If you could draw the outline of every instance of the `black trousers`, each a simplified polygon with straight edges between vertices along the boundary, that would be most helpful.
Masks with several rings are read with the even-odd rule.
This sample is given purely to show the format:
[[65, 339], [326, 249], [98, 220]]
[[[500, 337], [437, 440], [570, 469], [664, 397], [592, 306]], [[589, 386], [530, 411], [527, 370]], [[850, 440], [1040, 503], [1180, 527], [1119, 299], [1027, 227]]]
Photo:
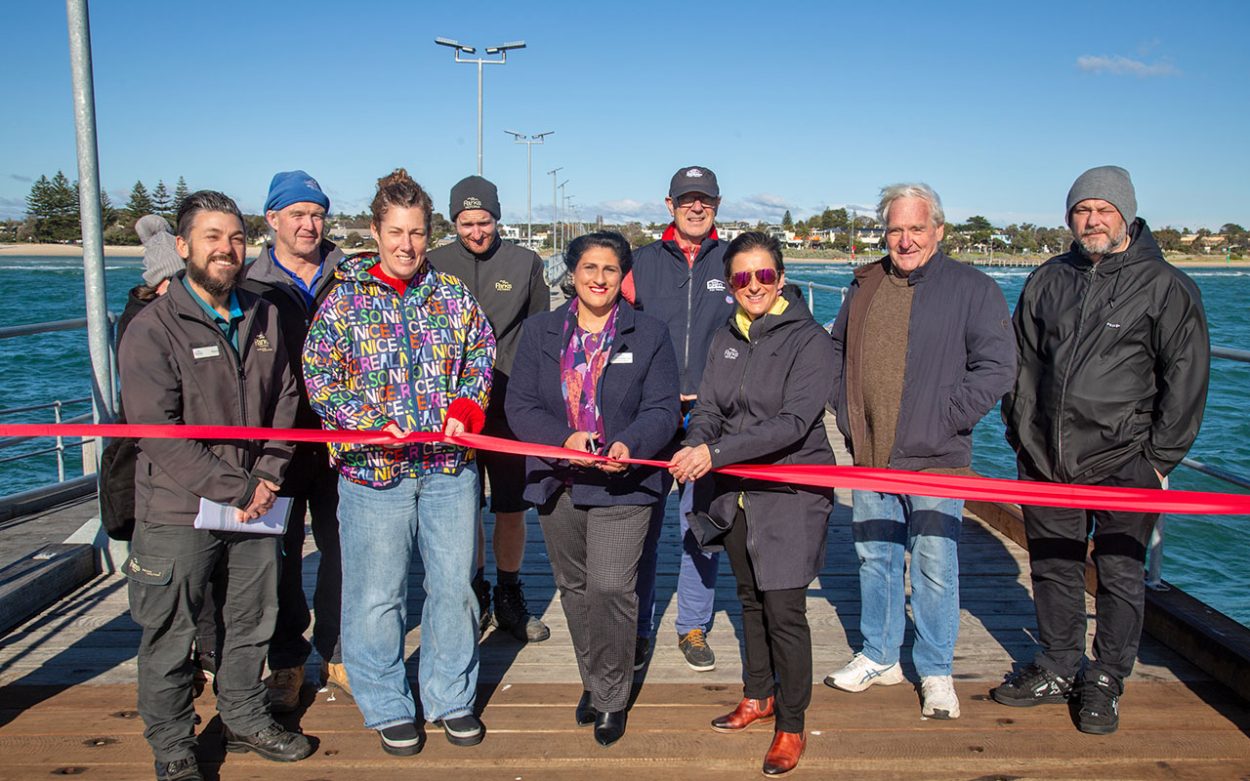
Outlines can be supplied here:
[[[306, 453], [298, 452], [288, 471], [281, 495], [292, 497], [292, 508], [282, 545], [283, 551], [278, 589], [278, 612], [276, 629], [271, 642], [268, 661], [271, 670], [303, 666], [314, 646], [323, 661], [341, 663], [340, 643], [342, 572], [337, 510], [338, 500], [338, 476], [330, 465], [323, 446]], [[305, 515], [310, 516], [310, 524], [320, 559], [314, 588], [313, 605], [316, 615], [311, 644], [303, 636], [312, 622], [303, 584], [303, 548], [306, 536]]]
[[[1132, 671], [1139, 646], [1144, 614], [1144, 564], [1150, 536], [1158, 518], [1158, 514], [1023, 506], [1039, 635], [1043, 648], [1035, 662], [1056, 674], [1069, 677], [1078, 674], [1084, 659], [1086, 628], [1085, 573], [1088, 542], [1092, 531], [1094, 561], [1098, 582], [1095, 598], [1097, 624], [1090, 667], [1099, 670], [1122, 682]], [[1136, 456], [1097, 485], [1148, 488], [1160, 488], [1158, 477], [1144, 456]], [[1022, 467], [1021, 479], [1037, 479], [1027, 475]]]
[[193, 671], [189, 656], [199, 614], [214, 570], [222, 580], [220, 592], [224, 598], [217, 607], [223, 623], [223, 636], [217, 672], [217, 705], [224, 724], [240, 734], [254, 734], [273, 723], [267, 705], [261, 675], [275, 621], [279, 540], [271, 535], [209, 532], [182, 525], [166, 525], [137, 523], [131, 553], [123, 568], [127, 576], [131, 616], [143, 630], [138, 655], [138, 710], [146, 725], [145, 735], [159, 763], [190, 757], [196, 744], [192, 682]]
[[748, 524], [745, 513], [739, 508], [732, 527], [723, 540], [737, 584], [737, 594], [742, 606], [745, 657], [743, 667], [744, 697], [760, 700], [775, 695], [776, 729], [785, 732], [803, 732], [805, 727], [805, 711], [810, 702], [812, 685], [812, 652], [810, 631], [806, 615], [806, 588], [762, 591], [757, 587], [753, 567], [747, 546]]
[[605, 713], [625, 710], [631, 690], [638, 605], [635, 589], [639, 561], [651, 519], [651, 505], [589, 507], [573, 505], [567, 491], [562, 491], [539, 508], [539, 518], [572, 640], [584, 689], [591, 692], [594, 709]]

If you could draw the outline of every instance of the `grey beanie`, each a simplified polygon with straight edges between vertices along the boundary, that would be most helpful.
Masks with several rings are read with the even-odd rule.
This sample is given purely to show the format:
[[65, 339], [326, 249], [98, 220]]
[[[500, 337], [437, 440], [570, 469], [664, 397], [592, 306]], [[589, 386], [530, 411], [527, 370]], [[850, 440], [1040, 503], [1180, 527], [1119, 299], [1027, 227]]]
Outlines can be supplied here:
[[144, 267], [143, 278], [145, 284], [150, 287], [155, 287], [161, 282], [172, 277], [185, 267], [185, 262], [177, 253], [174, 235], [165, 218], [155, 214], [149, 214], [136, 221], [135, 229], [144, 246], [143, 263]]
[[1069, 223], [1072, 209], [1083, 200], [1095, 198], [1104, 200], [1115, 206], [1127, 225], [1133, 223], [1137, 215], [1137, 204], [1134, 187], [1128, 171], [1118, 166], [1099, 166], [1088, 170], [1079, 176], [1073, 184], [1067, 196], [1067, 206], [1064, 220]]
[[453, 222], [461, 211], [472, 209], [483, 209], [490, 213], [496, 220], [500, 219], [501, 213], [497, 188], [495, 184], [480, 176], [473, 175], [465, 178], [452, 187], [449, 208], [449, 217]]

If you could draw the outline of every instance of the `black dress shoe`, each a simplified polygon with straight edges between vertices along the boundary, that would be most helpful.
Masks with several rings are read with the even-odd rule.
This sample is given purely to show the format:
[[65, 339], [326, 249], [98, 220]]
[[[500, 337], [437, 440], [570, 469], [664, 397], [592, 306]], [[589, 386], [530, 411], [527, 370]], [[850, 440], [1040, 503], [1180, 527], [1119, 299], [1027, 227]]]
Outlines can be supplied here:
[[598, 714], [591, 704], [591, 693], [588, 691], [584, 691], [577, 705], [575, 713], [575, 718], [577, 726], [581, 727], [588, 726], [595, 723]]
[[288, 731], [274, 722], [257, 733], [250, 735], [240, 735], [235, 733], [227, 726], [223, 729], [226, 751], [235, 753], [253, 752], [269, 760], [287, 762], [302, 760], [313, 753], [314, 748], [308, 738], [302, 734]]
[[615, 712], [600, 712], [596, 714], [594, 732], [595, 740], [604, 747], [610, 746], [619, 740], [625, 733], [627, 717], [627, 710], [622, 710]]

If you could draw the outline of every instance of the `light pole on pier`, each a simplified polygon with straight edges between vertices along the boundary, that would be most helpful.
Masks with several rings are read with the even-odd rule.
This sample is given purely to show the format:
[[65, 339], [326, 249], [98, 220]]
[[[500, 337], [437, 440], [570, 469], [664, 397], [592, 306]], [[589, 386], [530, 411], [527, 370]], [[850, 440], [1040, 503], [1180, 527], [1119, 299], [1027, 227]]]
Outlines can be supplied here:
[[[564, 193], [564, 189], [567, 184], [569, 180], [559, 183], [560, 200], [562, 204], [565, 203]], [[563, 228], [563, 224], [561, 222], [561, 228]], [[565, 207], [566, 212], [568, 207]], [[561, 229], [561, 235], [563, 232]], [[567, 241], [566, 246], [567, 248]]]
[[553, 209], [551, 227], [551, 237], [553, 250], [553, 254], [558, 254], [559, 250], [556, 228], [558, 212], [557, 190], [556, 175], [563, 167], [558, 167], [546, 173], [552, 176], [552, 181]]
[[454, 49], [456, 62], [477, 64], [477, 161], [477, 175], [483, 175], [483, 65], [488, 64], [505, 64], [507, 60], [507, 51], [527, 47], [524, 41], [511, 42], [485, 48], [484, 55], [499, 55], [499, 59], [471, 58], [462, 58], [462, 53], [467, 55], [476, 53], [476, 48], [462, 44], [457, 41], [437, 36], [435, 44]]
[[526, 136], [515, 131], [505, 130], [505, 133], [512, 135], [517, 143], [527, 144], [527, 244], [532, 250], [532, 148], [534, 144], [543, 144], [544, 137], [552, 135], [555, 131], [549, 131], [530, 136]]

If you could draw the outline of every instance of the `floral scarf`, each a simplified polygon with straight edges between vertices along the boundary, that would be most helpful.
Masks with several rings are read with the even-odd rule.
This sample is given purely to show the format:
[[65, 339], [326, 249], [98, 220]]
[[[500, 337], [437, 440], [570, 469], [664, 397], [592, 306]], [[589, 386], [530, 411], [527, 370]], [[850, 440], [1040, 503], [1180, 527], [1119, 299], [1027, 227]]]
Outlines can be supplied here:
[[594, 432], [599, 448], [605, 444], [605, 432], [597, 393], [598, 385], [608, 362], [611, 346], [615, 336], [618, 305], [614, 306], [602, 331], [594, 334], [583, 329], [576, 323], [579, 303], [575, 298], [570, 304], [569, 315], [565, 322], [563, 336], [565, 344], [560, 361], [562, 392], [565, 402], [569, 425], [575, 430]]

